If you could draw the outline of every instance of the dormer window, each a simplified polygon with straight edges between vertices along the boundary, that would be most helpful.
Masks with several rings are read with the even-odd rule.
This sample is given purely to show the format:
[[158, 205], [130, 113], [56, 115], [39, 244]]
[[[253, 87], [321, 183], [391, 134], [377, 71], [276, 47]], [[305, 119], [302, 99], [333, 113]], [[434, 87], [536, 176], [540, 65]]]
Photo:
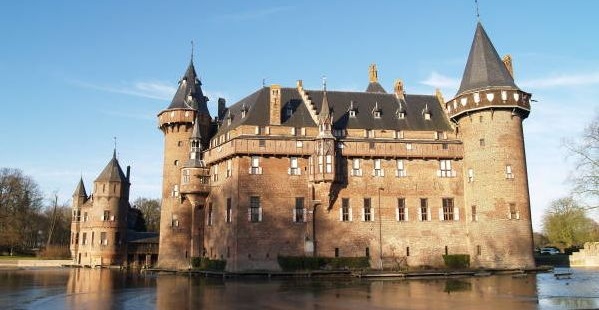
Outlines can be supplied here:
[[356, 111], [354, 110], [350, 110], [349, 112], [349, 116], [352, 117], [356, 117]]
[[405, 119], [406, 113], [404, 106], [403, 106], [401, 101], [399, 101], [399, 105], [397, 111], [396, 110], [396, 115], [398, 119]]
[[381, 113], [380, 111], [376, 111], [374, 113], [373, 112], [374, 118], [379, 118], [381, 117]]
[[248, 108], [244, 102], [241, 109], [241, 118], [245, 118], [246, 114], [247, 114]]
[[355, 118], [356, 117], [357, 109], [355, 106], [353, 101], [350, 101], [350, 106], [348, 110], [349, 117]]
[[286, 115], [287, 117], [291, 117], [293, 113], [293, 109], [291, 107], [287, 107], [286, 110]]
[[379, 108], [378, 103], [379, 102], [375, 102], [375, 107], [374, 107], [372, 112], [374, 117], [374, 118], [378, 119], [381, 118], [381, 114], [382, 110]]
[[423, 108], [422, 113], [423, 115], [425, 120], [430, 120], [431, 118], [431, 111], [429, 109], [427, 104], [426, 103], [424, 110]]

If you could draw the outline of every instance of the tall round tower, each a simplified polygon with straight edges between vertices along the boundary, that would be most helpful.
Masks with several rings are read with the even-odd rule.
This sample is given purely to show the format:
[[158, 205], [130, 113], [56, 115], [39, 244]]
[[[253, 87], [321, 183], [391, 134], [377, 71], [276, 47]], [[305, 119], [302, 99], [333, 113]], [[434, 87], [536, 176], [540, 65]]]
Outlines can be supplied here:
[[165, 268], [183, 268], [189, 266], [191, 243], [192, 215], [190, 203], [181, 197], [181, 169], [188, 159], [190, 148], [189, 144], [194, 122], [197, 119], [202, 140], [202, 145], [207, 146], [211, 125], [211, 117], [207, 107], [208, 98], [204, 96], [192, 60], [185, 73], [179, 82], [179, 87], [170, 105], [158, 114], [159, 129], [164, 133], [163, 188], [162, 193], [161, 216], [158, 266]]
[[122, 170], [116, 157], [116, 149], [112, 158], [107, 165], [94, 182], [93, 203], [93, 207], [91, 217], [94, 219], [100, 218], [99, 223], [101, 227], [98, 231], [99, 235], [95, 238], [97, 238], [100, 250], [92, 253], [91, 261], [98, 265], [119, 265], [127, 258], [122, 256], [126, 244], [127, 216], [129, 205], [129, 192], [130, 186], [128, 166], [126, 175]]
[[531, 95], [519, 89], [514, 82], [511, 70], [500, 58], [482, 26], [478, 23], [460, 88], [454, 99], [446, 103], [446, 110], [450, 118], [457, 126], [458, 137], [463, 141], [464, 157], [464, 198], [468, 224], [471, 261], [473, 266], [496, 268], [515, 266], [529, 267], [534, 266], [532, 238], [532, 228], [522, 121], [529, 115]]

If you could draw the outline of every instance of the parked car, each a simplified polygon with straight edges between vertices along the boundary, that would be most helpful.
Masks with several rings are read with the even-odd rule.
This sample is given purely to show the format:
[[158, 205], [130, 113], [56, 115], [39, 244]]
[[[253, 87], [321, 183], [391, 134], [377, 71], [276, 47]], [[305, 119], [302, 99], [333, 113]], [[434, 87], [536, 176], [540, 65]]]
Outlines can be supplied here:
[[560, 253], [559, 249], [554, 248], [550, 247], [544, 247], [546, 248], [541, 248], [540, 253], [542, 255], [551, 255], [560, 254]]

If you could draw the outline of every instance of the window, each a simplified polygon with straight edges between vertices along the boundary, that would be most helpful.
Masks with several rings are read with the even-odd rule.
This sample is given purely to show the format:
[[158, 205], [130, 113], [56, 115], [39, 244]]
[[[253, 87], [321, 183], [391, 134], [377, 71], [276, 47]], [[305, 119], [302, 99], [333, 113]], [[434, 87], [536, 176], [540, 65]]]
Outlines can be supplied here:
[[362, 176], [362, 171], [360, 167], [360, 159], [358, 158], [354, 158], [352, 161], [352, 166], [351, 175], [354, 176]]
[[306, 222], [306, 209], [304, 206], [304, 198], [302, 197], [296, 197], [295, 200], [295, 205], [294, 210], [293, 219], [295, 223], [301, 223]]
[[410, 151], [408, 150], [413, 150], [413, 145], [410, 143], [406, 143], [406, 150]]
[[248, 218], [250, 222], [261, 222], [262, 220], [262, 210], [260, 204], [260, 197], [258, 196], [251, 196], [250, 199], [250, 206], [248, 214]]
[[251, 156], [250, 161], [250, 165], [249, 174], [262, 174], [262, 169], [260, 166], [260, 157], [258, 156]]
[[85, 245], [87, 244], [87, 233], [84, 232], [82, 235], [82, 244]]
[[207, 224], [208, 226], [212, 226], [213, 222], [213, 207], [212, 203], [209, 203], [208, 207], [207, 218]]
[[77, 244], [79, 243], [79, 233], [76, 233], [75, 235], [75, 239], [74, 243]]
[[395, 131], [394, 137], [397, 139], [402, 139], [404, 138], [404, 134], [403, 131], [397, 130], [399, 131]]
[[472, 205], [471, 208], [471, 218], [472, 222], [476, 222], [478, 218], [477, 217], [477, 209], [476, 205]]
[[218, 169], [219, 165], [217, 164], [216, 163], [213, 167], [213, 180], [214, 182], [218, 181]]
[[352, 221], [352, 210], [351, 210], [349, 198], [342, 198], [342, 206], [340, 212], [340, 220], [344, 222]]
[[428, 206], [428, 202], [427, 198], [421, 198], [420, 201], [419, 216], [419, 220], [422, 221], [430, 221], [430, 214]]
[[335, 257], [339, 257], [339, 248], [336, 248], [334, 249]]
[[506, 165], [506, 170], [505, 170], [506, 175], [506, 179], [513, 179], [514, 177], [514, 175], [512, 171], [512, 166], [510, 165]]
[[291, 175], [300, 175], [301, 173], [298, 162], [298, 157], [290, 157], [290, 167], [288, 170], [288, 174]]
[[226, 174], [226, 178], [228, 178], [232, 176], [232, 159], [228, 159], [226, 163], [227, 167]]
[[373, 221], [374, 219], [374, 211], [371, 206], [371, 198], [364, 198], [363, 213], [363, 221]]
[[286, 110], [286, 116], [288, 117], [292, 116], [293, 112], [293, 109], [291, 107], [287, 107]]
[[515, 203], [511, 203], [510, 202], [509, 207], [508, 219], [515, 220], [519, 220], [520, 218], [519, 210], [516, 208], [516, 204]]
[[373, 176], [382, 177], [384, 176], [384, 171], [382, 168], [381, 163], [381, 159], [374, 159], [374, 165]]
[[373, 111], [373, 114], [374, 118], [381, 118], [381, 111], [375, 111], [377, 110]]
[[173, 189], [171, 193], [172, 197], [178, 197], [179, 195], [179, 185], [175, 185], [174, 184]]
[[255, 133], [256, 135], [260, 135], [262, 133], [261, 128], [262, 127], [256, 126], [255, 129]]
[[103, 215], [101, 219], [103, 221], [109, 221], [111, 217], [110, 212], [109, 210], [104, 210], [103, 213]]
[[226, 207], [226, 212], [225, 219], [226, 223], [231, 223], [232, 221], [232, 207], [231, 198], [227, 198]]
[[482, 147], [486, 146], [485, 145], [485, 140], [486, 139], [483, 138], [479, 139], [479, 145]]
[[298, 148], [302, 148], [303, 146], [303, 141], [296, 141], [296, 147]]
[[454, 177], [455, 175], [453, 170], [452, 172], [451, 164], [451, 160], [440, 160], [439, 163], [440, 170], [438, 170], [438, 176], [441, 177]]
[[476, 253], [477, 254], [475, 255], [480, 256], [482, 251], [481, 250], [481, 246], [479, 245], [477, 245], [476, 250], [477, 248]]
[[326, 155], [325, 158], [325, 172], [328, 173], [332, 173], [332, 155]]
[[369, 149], [375, 149], [375, 143], [374, 142], [370, 142], [369, 145]]
[[108, 245], [107, 234], [106, 232], [101, 232], [100, 239], [100, 245]]
[[366, 247], [365, 250], [365, 255], [366, 257], [370, 257], [370, 254], [369, 247]]
[[83, 221], [86, 222], [88, 221], [88, 214], [89, 213], [85, 212], [84, 213]]
[[457, 220], [457, 217], [455, 213], [454, 203], [453, 198], [443, 198], [442, 201], [442, 208], [440, 213], [440, 219], [447, 221]]
[[396, 162], [397, 167], [396, 174], [397, 177], [406, 177], [407, 175], [404, 164], [403, 160], [399, 159]]
[[468, 183], [472, 183], [474, 180], [474, 172], [472, 168], [469, 168], [468, 171]]
[[90, 243], [93, 248], [94, 245], [94, 238], [95, 234], [92, 230]]
[[171, 226], [174, 227], [179, 227], [179, 223], [178, 216], [173, 214], [171, 220]]
[[184, 169], [182, 175], [182, 184], [188, 184], [190, 179], [190, 170], [188, 169]]
[[408, 211], [406, 207], [405, 198], [398, 198], [397, 201], [397, 207], [396, 212], [397, 210], [396, 216], [396, 220], [399, 221], [408, 221]]
[[444, 139], [445, 137], [444, 132], [442, 131], [436, 131], [434, 134], [434, 139], [437, 140]]
[[354, 118], [356, 117], [356, 111], [354, 110], [349, 110], [349, 117]]
[[266, 147], [266, 140], [259, 140], [259, 147]]

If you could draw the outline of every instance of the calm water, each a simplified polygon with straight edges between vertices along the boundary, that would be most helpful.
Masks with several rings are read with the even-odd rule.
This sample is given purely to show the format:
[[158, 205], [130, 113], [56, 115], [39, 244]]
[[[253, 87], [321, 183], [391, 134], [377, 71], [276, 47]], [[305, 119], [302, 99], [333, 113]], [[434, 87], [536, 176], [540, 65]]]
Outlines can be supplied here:
[[[169, 275], [144, 275], [110, 270], [80, 269], [42, 269], [12, 271], [0, 270], [0, 309], [228, 309], [454, 309], [580, 309], [599, 308], [599, 269], [571, 269], [572, 280], [556, 280], [552, 272], [516, 278], [509, 275], [468, 278], [413, 280], [361, 280], [357, 279], [329, 280], [277, 280], [257, 279], [227, 280]], [[556, 272], [566, 271], [557, 268]]]

